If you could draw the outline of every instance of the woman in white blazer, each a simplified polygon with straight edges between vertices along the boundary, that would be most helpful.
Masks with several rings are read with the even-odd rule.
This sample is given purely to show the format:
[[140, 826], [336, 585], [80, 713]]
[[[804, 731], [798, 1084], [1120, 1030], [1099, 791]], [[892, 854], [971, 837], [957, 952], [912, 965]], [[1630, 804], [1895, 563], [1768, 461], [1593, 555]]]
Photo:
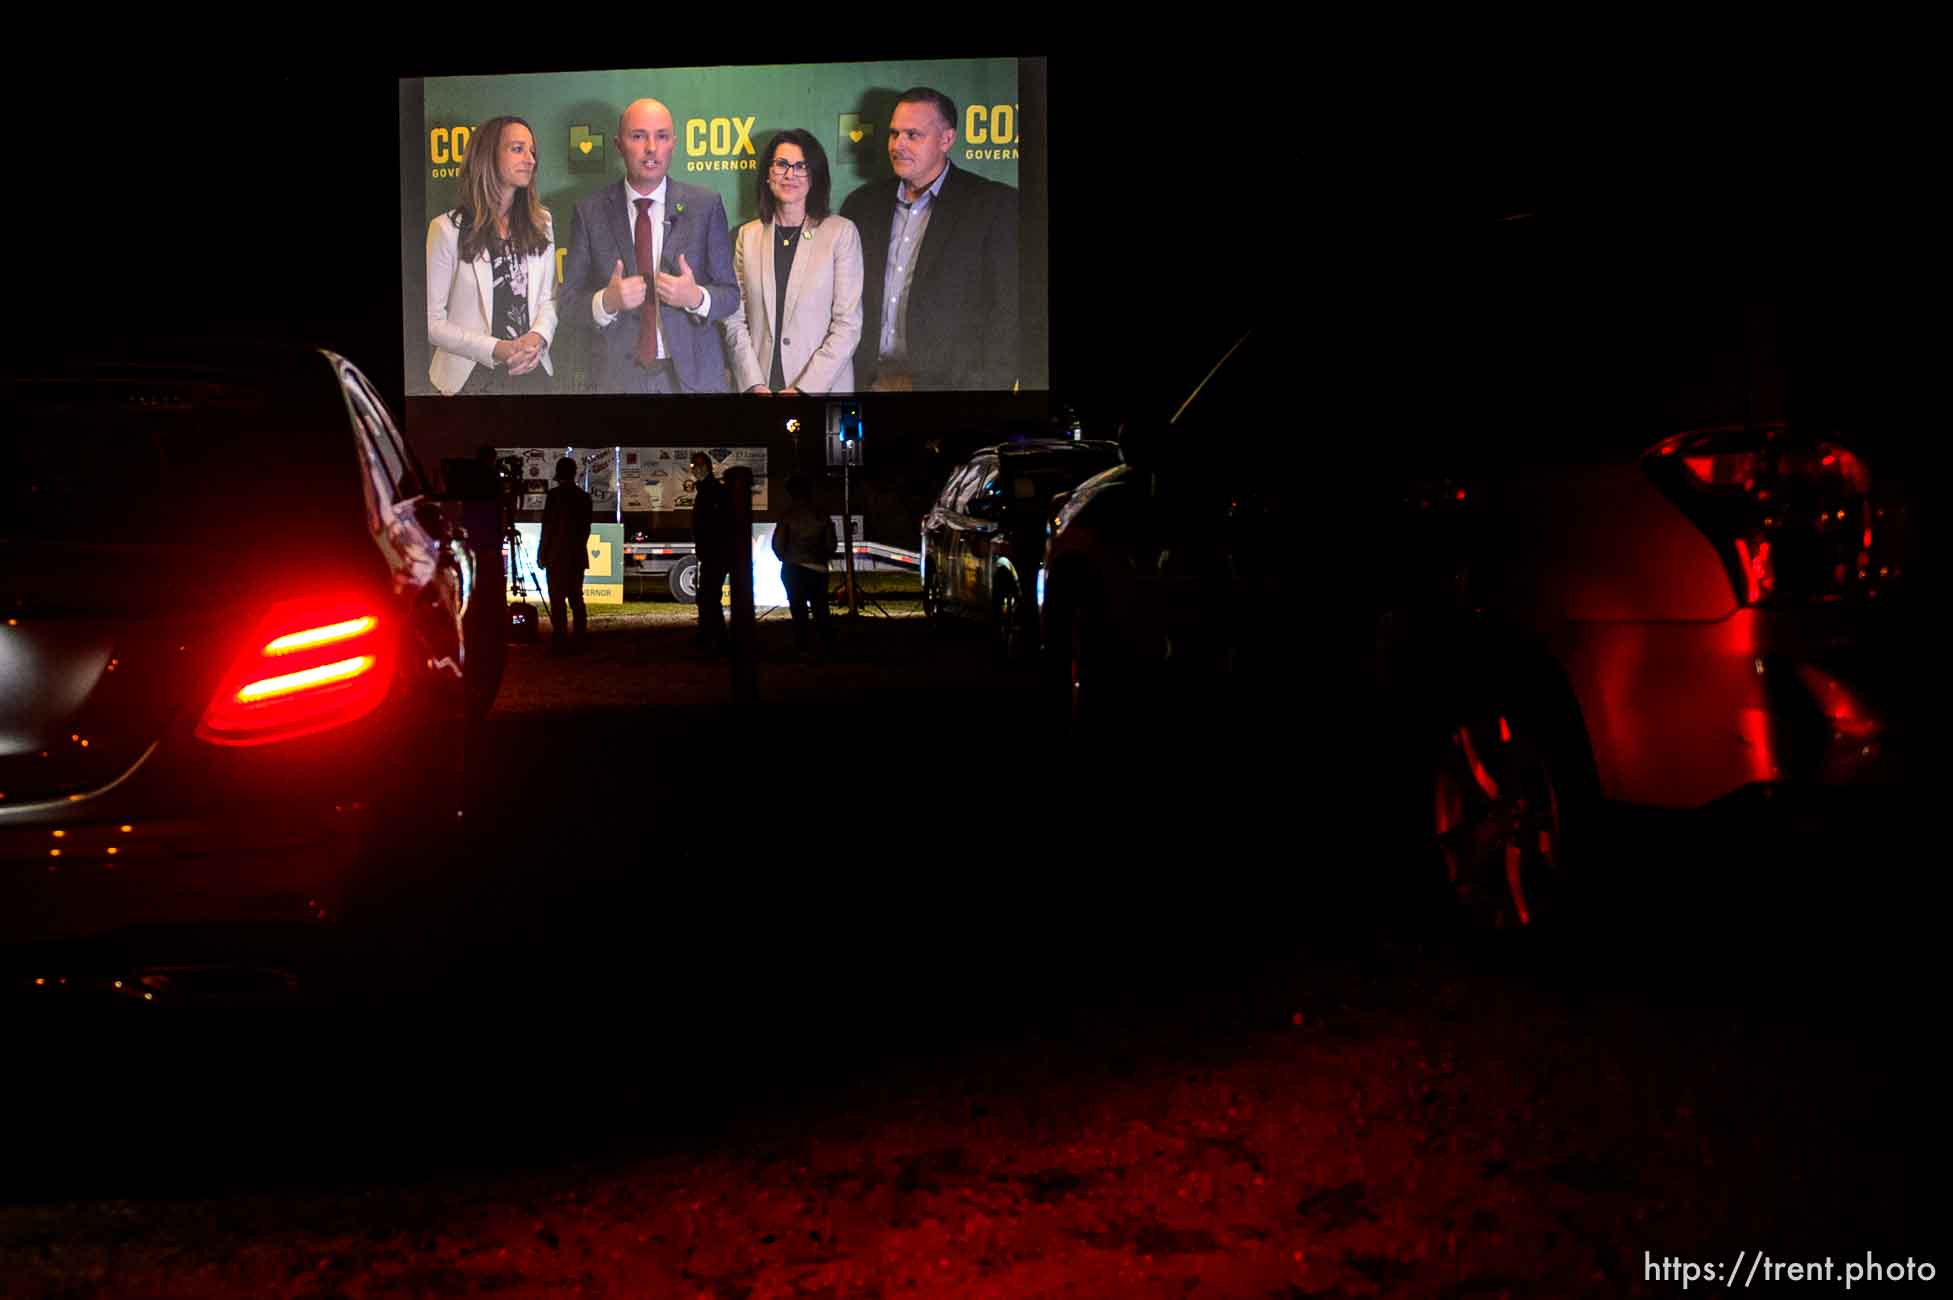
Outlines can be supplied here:
[[774, 134], [760, 154], [759, 219], [740, 226], [734, 246], [735, 277], [741, 292], [741, 304], [723, 324], [737, 390], [750, 393], [813, 394], [854, 391], [853, 356], [862, 330], [863, 257], [859, 234], [852, 221], [830, 213], [830, 178], [827, 159], [816, 136], [795, 128]]
[[548, 352], [556, 326], [556, 263], [550, 214], [540, 205], [535, 184], [538, 162], [533, 132], [520, 117], [497, 116], [477, 127], [461, 169], [457, 207], [430, 222], [426, 254], [428, 336], [433, 352], [428, 378], [443, 395], [546, 392], [554, 369]]

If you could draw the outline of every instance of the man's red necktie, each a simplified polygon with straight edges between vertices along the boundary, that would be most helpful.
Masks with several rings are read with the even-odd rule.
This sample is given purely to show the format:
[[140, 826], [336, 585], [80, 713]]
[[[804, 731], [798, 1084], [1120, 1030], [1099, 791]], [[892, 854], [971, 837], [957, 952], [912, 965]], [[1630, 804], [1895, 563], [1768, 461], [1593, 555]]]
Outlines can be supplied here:
[[634, 240], [637, 272], [647, 280], [647, 292], [641, 315], [637, 359], [647, 365], [655, 363], [659, 356], [659, 306], [654, 287], [656, 269], [652, 228], [652, 198], [634, 198], [638, 214], [635, 225]]

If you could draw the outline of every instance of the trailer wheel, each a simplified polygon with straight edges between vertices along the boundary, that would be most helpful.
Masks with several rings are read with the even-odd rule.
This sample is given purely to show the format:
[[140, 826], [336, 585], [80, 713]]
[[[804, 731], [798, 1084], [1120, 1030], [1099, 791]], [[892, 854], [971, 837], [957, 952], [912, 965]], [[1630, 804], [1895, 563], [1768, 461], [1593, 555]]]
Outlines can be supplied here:
[[670, 569], [668, 576], [669, 589], [674, 600], [686, 604], [693, 604], [697, 600], [700, 562], [696, 554], [684, 557]]

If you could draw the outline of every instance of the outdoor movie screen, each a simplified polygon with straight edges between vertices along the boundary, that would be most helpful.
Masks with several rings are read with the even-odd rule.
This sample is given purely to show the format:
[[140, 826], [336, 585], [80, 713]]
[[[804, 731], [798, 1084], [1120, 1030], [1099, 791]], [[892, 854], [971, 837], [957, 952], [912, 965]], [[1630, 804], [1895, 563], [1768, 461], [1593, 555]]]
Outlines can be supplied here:
[[406, 390], [410, 397], [896, 391], [1004, 392], [1049, 389], [1043, 123], [1025, 120], [1043, 104], [1043, 61], [998, 58], [434, 77], [402, 81], [402, 263]]

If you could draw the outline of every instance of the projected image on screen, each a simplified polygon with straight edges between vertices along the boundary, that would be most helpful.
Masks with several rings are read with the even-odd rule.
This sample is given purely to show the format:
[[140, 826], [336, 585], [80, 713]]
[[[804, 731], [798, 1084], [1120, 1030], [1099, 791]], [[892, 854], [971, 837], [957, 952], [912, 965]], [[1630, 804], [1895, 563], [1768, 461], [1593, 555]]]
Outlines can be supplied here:
[[992, 59], [446, 77], [402, 84], [403, 108], [418, 106], [424, 129], [403, 164], [406, 376], [410, 396], [777, 394], [1044, 389], [1050, 385], [1042, 341], [1046, 302], [1039, 256], [1028, 276], [1022, 243], [1044, 237], [1046, 214], [1025, 212], [1019, 171], [1025, 164], [1020, 92], [1026, 68], [1041, 84], [1043, 64]]

